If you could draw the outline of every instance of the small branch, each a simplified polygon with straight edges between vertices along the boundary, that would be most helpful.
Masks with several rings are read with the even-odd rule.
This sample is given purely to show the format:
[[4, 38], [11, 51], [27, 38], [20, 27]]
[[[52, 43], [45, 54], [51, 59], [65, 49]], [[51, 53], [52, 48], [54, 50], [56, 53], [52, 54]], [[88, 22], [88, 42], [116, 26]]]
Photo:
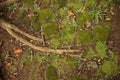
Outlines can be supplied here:
[[[47, 47], [40, 47], [40, 46], [37, 46], [35, 44], [30, 43], [30, 42], [22, 38], [23, 38], [18, 35], [16, 33], [15, 34], [11, 27], [13, 27], [13, 25], [11, 26], [12, 25], [6, 22], [4, 20], [0, 19], [0, 24], [3, 29], [5, 29], [10, 35], [21, 42], [31, 47], [31, 48], [41, 51], [41, 52], [51, 52], [51, 53], [56, 53], [56, 54], [63, 54], [63, 53], [75, 53], [76, 52], [76, 53], [80, 53], [80, 50], [69, 50], [69, 49], [60, 49], [60, 50], [54, 50], [55, 49], [47, 48]], [[14, 30], [16, 30], [15, 28]], [[5, 22], [5, 23], [4, 23]], [[6, 23], [6, 24], [5, 23]]]
[[43, 46], [46, 46], [45, 35], [44, 37], [43, 27], [41, 25], [41, 34]]
[[31, 39], [39, 42], [42, 42], [42, 39], [39, 38], [26, 33], [25, 32], [21, 30], [17, 27], [11, 24], [0, 18], [0, 24], [14, 30], [15, 31]]
[[0, 4], [0, 10], [13, 3], [19, 0], [8, 0], [6, 1], [5, 1], [1, 3]]
[[45, 47], [40, 47], [35, 45], [31, 43], [19, 36], [10, 29], [6, 27], [2, 26], [1, 27], [6, 30], [9, 34], [21, 42], [29, 46], [34, 49], [38, 50], [42, 52], [50, 52], [57, 53], [61, 54], [66, 52], [71, 53], [76, 52], [80, 52], [80, 50], [56, 50]]

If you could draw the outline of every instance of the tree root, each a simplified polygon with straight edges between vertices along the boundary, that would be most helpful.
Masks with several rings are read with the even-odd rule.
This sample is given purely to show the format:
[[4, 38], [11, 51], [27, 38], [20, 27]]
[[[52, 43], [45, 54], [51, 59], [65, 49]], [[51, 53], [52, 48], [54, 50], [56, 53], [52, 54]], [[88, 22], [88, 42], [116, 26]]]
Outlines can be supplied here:
[[10, 24], [4, 20], [2, 19], [0, 19], [0, 26], [4, 29], [13, 37], [23, 43], [29, 46], [34, 49], [38, 50], [42, 52], [54, 53], [58, 54], [69, 53], [78, 53], [82, 52], [79, 50], [75, 50], [63, 49], [59, 49], [57, 50], [46, 47], [44, 47], [36, 46], [36, 45], [31, 43], [18, 35], [13, 31], [15, 31], [20, 33], [25, 36], [29, 37], [31, 39], [40, 41], [39, 40], [41, 41], [41, 39], [37, 37], [33, 36], [30, 35], [22, 31], [18, 28], [15, 26], [11, 24]]
[[40, 42], [42, 42], [42, 39], [39, 38], [26, 33], [25, 32], [21, 30], [17, 27], [16, 26], [11, 24], [0, 18], [0, 24], [9, 28], [25, 36], [33, 40]]

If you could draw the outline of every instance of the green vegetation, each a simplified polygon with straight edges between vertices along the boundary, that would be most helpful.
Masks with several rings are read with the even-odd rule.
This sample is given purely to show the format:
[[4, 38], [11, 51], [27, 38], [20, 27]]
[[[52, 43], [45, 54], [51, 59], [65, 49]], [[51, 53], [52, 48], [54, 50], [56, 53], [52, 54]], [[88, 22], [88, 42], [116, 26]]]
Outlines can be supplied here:
[[[113, 14], [109, 12], [112, 10], [111, 4], [113, 4], [113, 2], [117, 2], [119, 0], [99, 0], [101, 1], [95, 0], [41, 0], [41, 3], [39, 4], [33, 0], [23, 0], [23, 3], [19, 9], [17, 2], [9, 6], [6, 8], [10, 11], [15, 11], [18, 7], [19, 14], [16, 16], [21, 20], [25, 20], [24, 24], [23, 25], [28, 28], [32, 28], [33, 31], [41, 33], [43, 32], [44, 37], [47, 44], [46, 46], [53, 49], [83, 49], [83, 55], [78, 56], [76, 56], [80, 58], [73, 58], [69, 56], [64, 55], [55, 55], [48, 53], [47, 55], [43, 53], [38, 53], [32, 54], [31, 55], [29, 51], [23, 54], [19, 54], [19, 58], [15, 56], [14, 55], [15, 59], [11, 59], [10, 55], [6, 54], [1, 55], [9, 62], [9, 60], [10, 60], [12, 64], [10, 67], [5, 67], [8, 71], [8, 73], [13, 73], [18, 70], [18, 74], [27, 73], [28, 78], [23, 80], [43, 80], [43, 78], [37, 76], [41, 75], [46, 80], [89, 80], [89, 78], [87, 72], [83, 73], [78, 71], [79, 75], [76, 75], [75, 70], [81, 69], [80, 70], [85, 68], [89, 73], [89, 70], [93, 69], [94, 76], [97, 77], [101, 77], [101, 75], [110, 76], [119, 72], [119, 66], [116, 61], [118, 54], [117, 56], [115, 52], [109, 51], [108, 50], [108, 46], [106, 45], [110, 30], [111, 25], [109, 21], [110, 20], [106, 21], [106, 18], [111, 19], [112, 15]], [[0, 12], [0, 16], [4, 15], [2, 14], [4, 13]], [[76, 54], [77, 53], [73, 53], [72, 55]], [[20, 77], [19, 74], [18, 77]], [[23, 67], [20, 66], [22, 65]]]
[[17, 9], [18, 7], [18, 2], [17, 4], [16, 2], [12, 4], [7, 7], [7, 8], [10, 12], [12, 10], [13, 11]]
[[94, 39], [98, 41], [106, 42], [107, 39], [109, 34], [110, 28], [110, 27], [109, 23], [104, 23], [101, 25], [99, 24], [95, 26], [94, 33]]
[[118, 71], [118, 67], [116, 63], [113, 61], [111, 60], [107, 61], [108, 60], [104, 61], [102, 67], [102, 71], [108, 75], [112, 75], [117, 73]]
[[55, 68], [53, 68], [55, 67], [51, 65], [49, 66], [48, 67], [46, 71], [46, 79], [44, 80], [58, 80], [58, 76]]
[[[33, 30], [38, 31], [40, 31], [42, 26], [43, 30], [41, 31], [43, 31], [46, 39], [49, 39], [51, 47], [57, 49], [55, 48], [60, 48], [63, 46], [65, 47], [63, 48], [68, 48], [69, 45], [74, 48], [75, 47], [73, 43], [76, 42], [78, 46], [83, 45], [89, 45], [93, 43], [93, 41], [99, 41], [106, 42], [107, 39], [109, 34], [110, 27], [109, 23], [105, 22], [104, 24], [101, 24], [100, 21], [104, 21], [106, 17], [107, 18], [109, 18], [110, 14], [107, 14], [110, 9], [109, 9], [108, 5], [112, 4], [111, 3], [110, 1], [101, 1], [97, 2], [97, 0], [87, 1], [80, 1], [78, 0], [74, 1], [70, 0], [66, 1], [58, 0], [60, 1], [55, 0], [51, 1], [43, 1], [42, 0], [41, 5], [44, 4], [43, 6], [44, 8], [38, 6], [38, 4], [34, 2], [34, 0], [29, 1], [31, 2], [27, 2], [27, 0], [25, 0], [25, 2], [22, 8], [21, 8], [19, 16], [21, 20], [24, 16], [25, 18], [25, 12], [29, 14], [33, 14], [29, 17], [28, 15], [30, 22], [30, 24], [34, 24], [30, 26], [32, 26]], [[87, 22], [91, 23], [91, 25], [87, 25]], [[24, 24], [28, 25], [28, 21]], [[30, 6], [28, 7], [23, 7], [25, 6]], [[88, 27], [90, 28], [86, 28], [86, 26]], [[75, 34], [76, 32], [77, 34], [77, 35]], [[77, 38], [77, 39], [74, 38], [78, 37]], [[108, 17], [106, 16], [109, 15]], [[93, 31], [92, 29], [93, 27]]]
[[84, 56], [86, 58], [90, 60], [90, 59], [94, 59], [93, 58], [98, 56], [97, 52], [96, 54], [95, 52], [91, 47]]
[[100, 58], [102, 59], [106, 56], [107, 48], [106, 44], [101, 42], [97, 42], [96, 45], [96, 51], [97, 51]]

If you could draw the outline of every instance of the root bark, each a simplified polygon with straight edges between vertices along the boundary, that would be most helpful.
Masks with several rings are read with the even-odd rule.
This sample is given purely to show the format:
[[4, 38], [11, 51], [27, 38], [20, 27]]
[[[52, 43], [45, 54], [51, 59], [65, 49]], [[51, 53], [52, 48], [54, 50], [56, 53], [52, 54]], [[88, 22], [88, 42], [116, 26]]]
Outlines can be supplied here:
[[41, 47], [36, 45], [32, 43], [31, 43], [20, 36], [16, 34], [18, 33], [14, 33], [17, 32], [33, 40], [35, 40], [41, 42], [42, 42], [42, 39], [39, 38], [26, 33], [18, 28], [14, 25], [9, 23], [2, 19], [0, 19], [0, 26], [4, 29], [13, 37], [23, 43], [29, 46], [34, 49], [38, 50], [42, 52], [47, 52], [59, 54], [66, 53], [80, 53], [81, 51], [82, 50], [77, 50], [63, 49], [57, 49], [57, 50], [46, 47]]

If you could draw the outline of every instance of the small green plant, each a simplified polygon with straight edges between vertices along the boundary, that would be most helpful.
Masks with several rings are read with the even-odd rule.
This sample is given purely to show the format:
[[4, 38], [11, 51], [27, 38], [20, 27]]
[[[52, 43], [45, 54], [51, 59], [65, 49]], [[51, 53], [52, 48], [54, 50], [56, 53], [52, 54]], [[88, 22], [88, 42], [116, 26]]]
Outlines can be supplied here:
[[1, 56], [6, 59], [10, 58], [9, 57], [9, 54], [7, 53], [2, 53]]
[[12, 10], [13, 11], [17, 9], [18, 5], [18, 3], [16, 2], [12, 4], [7, 7], [7, 8], [10, 12]]
[[0, 16], [4, 15], [3, 14], [3, 12], [0, 12]]
[[106, 56], [107, 48], [107, 47], [106, 43], [102, 43], [100, 40], [99, 42], [97, 42], [95, 47], [97, 52], [98, 52], [99, 57], [102, 59]]

